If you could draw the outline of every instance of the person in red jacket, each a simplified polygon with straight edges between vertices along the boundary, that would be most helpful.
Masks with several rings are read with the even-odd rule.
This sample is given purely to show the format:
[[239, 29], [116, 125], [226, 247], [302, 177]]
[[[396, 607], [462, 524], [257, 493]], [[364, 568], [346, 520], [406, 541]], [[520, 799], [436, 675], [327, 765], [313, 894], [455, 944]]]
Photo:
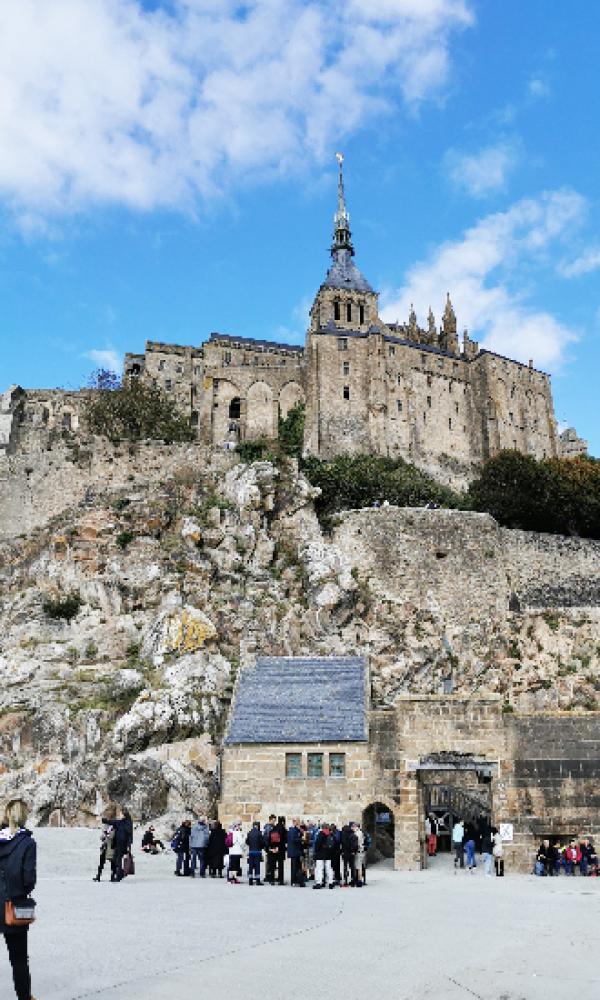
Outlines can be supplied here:
[[581, 859], [581, 853], [578, 845], [575, 840], [571, 840], [569, 845], [565, 848], [564, 857], [565, 871], [566, 875], [575, 875], [575, 865], [580, 863]]

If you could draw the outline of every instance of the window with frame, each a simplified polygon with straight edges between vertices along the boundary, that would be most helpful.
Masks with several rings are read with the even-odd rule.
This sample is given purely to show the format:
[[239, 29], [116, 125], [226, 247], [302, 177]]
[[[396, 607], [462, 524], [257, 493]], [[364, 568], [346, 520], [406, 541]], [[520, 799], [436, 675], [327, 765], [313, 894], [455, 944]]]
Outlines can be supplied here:
[[347, 322], [351, 322], [352, 318], [352, 306], [350, 302], [348, 302], [347, 305], [346, 310], [346, 314]]
[[344, 386], [343, 389], [343, 396], [344, 400], [349, 400], [350, 398], [350, 387], [348, 386]]
[[431, 396], [427, 396], [427, 407], [430, 408], [431, 408], [432, 404], [432, 400]]
[[168, 378], [165, 382], [165, 387], [166, 391], [171, 391], [172, 387], [172, 380]]
[[401, 400], [397, 400], [397, 408], [398, 412], [402, 412], [403, 406], [403, 404]]
[[393, 345], [389, 345], [388, 352], [388, 356], [392, 357], [393, 356], [395, 355], [395, 346]]
[[339, 321], [341, 317], [341, 313], [340, 304], [339, 300], [335, 300], [334, 303], [334, 319]]
[[350, 363], [346, 361], [344, 362], [343, 363], [343, 375], [346, 376], [350, 374]]
[[364, 324], [365, 320], [365, 309], [363, 304], [360, 304], [359, 308], [360, 320], [360, 325]]
[[338, 350], [343, 351], [347, 351], [348, 349], [348, 340], [349, 339], [340, 337], [337, 342], [338, 344]]
[[158, 365], [158, 369], [159, 371], [163, 371], [165, 366], [165, 362], [164, 359], [160, 359]]
[[302, 778], [302, 753], [286, 753], [285, 769], [286, 777], [289, 778]]
[[345, 753], [342, 752], [338, 753], [329, 753], [329, 776], [335, 778], [340, 778], [345, 777], [346, 769]]
[[323, 777], [323, 753], [315, 752], [307, 754], [307, 777], [318, 778]]

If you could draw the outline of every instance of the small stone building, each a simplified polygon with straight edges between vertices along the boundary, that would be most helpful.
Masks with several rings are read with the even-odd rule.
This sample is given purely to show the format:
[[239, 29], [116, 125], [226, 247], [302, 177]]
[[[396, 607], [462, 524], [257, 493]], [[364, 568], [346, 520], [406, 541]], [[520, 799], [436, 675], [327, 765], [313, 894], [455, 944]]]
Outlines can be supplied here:
[[225, 824], [240, 818], [245, 824], [257, 819], [265, 820], [270, 813], [292, 817], [323, 819], [339, 823], [350, 818], [360, 818], [363, 810], [372, 800], [375, 773], [369, 751], [368, 714], [368, 673], [365, 661], [361, 657], [338, 658], [261, 657], [254, 666], [242, 670], [234, 697], [229, 724], [222, 752], [220, 818]]
[[457, 817], [475, 823], [494, 824], [509, 832], [504, 851], [509, 869], [529, 872], [538, 842], [546, 836], [564, 841], [579, 835], [600, 836], [600, 713], [575, 716], [569, 713], [506, 713], [500, 695], [403, 695], [390, 708], [370, 708], [368, 668], [361, 657], [327, 658], [262, 657], [240, 674], [222, 752], [219, 815], [222, 822], [264, 820], [271, 814], [344, 823], [349, 819], [360, 819], [382, 853], [393, 856], [396, 869], [412, 870], [428, 866], [425, 848], [425, 816], [435, 811], [441, 825], [441, 847], [448, 849], [452, 821]]

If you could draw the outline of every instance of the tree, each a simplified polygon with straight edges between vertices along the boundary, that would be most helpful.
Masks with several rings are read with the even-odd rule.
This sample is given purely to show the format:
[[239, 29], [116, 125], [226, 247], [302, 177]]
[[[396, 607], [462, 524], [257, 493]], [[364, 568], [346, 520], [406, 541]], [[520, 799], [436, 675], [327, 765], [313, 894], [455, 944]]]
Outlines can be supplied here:
[[113, 442], [124, 440], [161, 440], [168, 443], [194, 440], [195, 436], [188, 419], [178, 410], [172, 400], [160, 389], [137, 377], [124, 378], [122, 382], [113, 373], [100, 368], [90, 379], [91, 392], [85, 409], [85, 415], [90, 432], [109, 438]]
[[279, 417], [278, 438], [280, 448], [286, 455], [299, 458], [301, 457], [303, 448], [305, 420], [305, 404], [302, 402], [297, 402], [289, 411], [285, 418]]

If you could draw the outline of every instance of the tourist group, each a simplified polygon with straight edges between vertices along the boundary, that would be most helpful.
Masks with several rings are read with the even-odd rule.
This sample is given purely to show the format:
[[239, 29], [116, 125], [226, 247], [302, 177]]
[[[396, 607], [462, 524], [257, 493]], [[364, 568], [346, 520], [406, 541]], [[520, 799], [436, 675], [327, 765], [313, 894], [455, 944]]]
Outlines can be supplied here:
[[[191, 820], [185, 820], [177, 830], [170, 844], [177, 856], [175, 876], [225, 877], [230, 884], [241, 884], [245, 858], [249, 885], [285, 885], [286, 859], [290, 862], [289, 885], [303, 888], [309, 880], [313, 882], [313, 888], [344, 886], [361, 887], [366, 884], [366, 853], [370, 844], [370, 836], [363, 832], [358, 822], [349, 821], [339, 828], [334, 823], [293, 820], [288, 828], [285, 817], [272, 815], [263, 826], [256, 820], [245, 833], [240, 822], [236, 822], [226, 831], [218, 820], [210, 823], [204, 817], [193, 824]], [[154, 831], [151, 826], [143, 836], [142, 850], [151, 854], [164, 849], [164, 845], [154, 837]]]

